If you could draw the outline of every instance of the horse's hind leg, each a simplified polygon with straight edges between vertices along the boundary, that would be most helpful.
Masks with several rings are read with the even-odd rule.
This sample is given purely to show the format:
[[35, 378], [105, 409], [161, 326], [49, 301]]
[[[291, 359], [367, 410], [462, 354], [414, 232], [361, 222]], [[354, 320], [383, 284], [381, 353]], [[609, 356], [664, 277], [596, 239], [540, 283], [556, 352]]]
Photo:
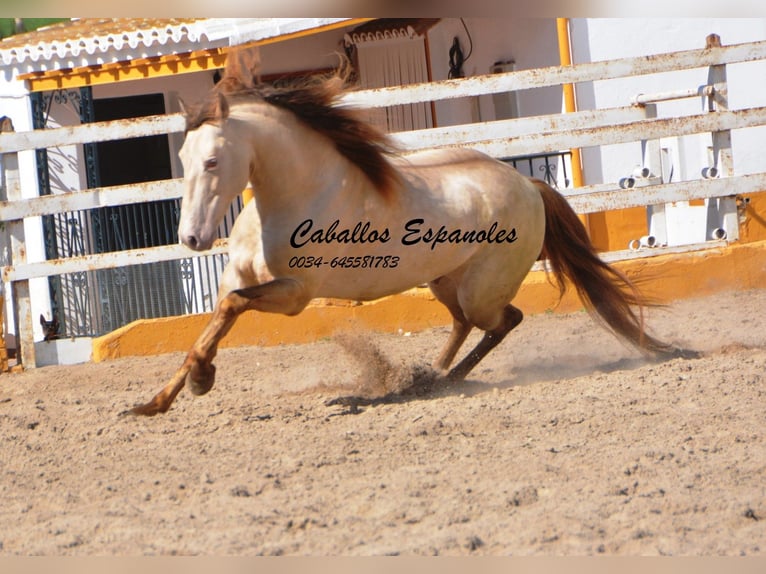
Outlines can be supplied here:
[[499, 326], [492, 330], [486, 331], [483, 337], [471, 352], [449, 372], [448, 378], [452, 380], [463, 380], [472, 369], [494, 348], [501, 342], [510, 331], [520, 324], [523, 318], [523, 314], [521, 310], [509, 304], [503, 309], [503, 320]]
[[240, 315], [247, 310], [255, 310], [288, 314], [296, 314], [305, 307], [309, 299], [303, 295], [303, 290], [297, 282], [287, 279], [283, 279], [248, 288], [234, 290], [219, 299], [212, 317], [188, 354], [184, 362], [168, 384], [148, 403], [131, 409], [130, 413], [150, 416], [167, 411], [177, 395], [188, 381], [192, 394], [200, 395], [209, 391], [214, 382], [215, 368], [212, 362], [216, 355], [219, 342], [230, 330]]
[[435, 370], [446, 371], [454, 359], [458, 351], [472, 329], [472, 325], [465, 316], [458, 302], [456, 286], [453, 280], [448, 277], [441, 277], [429, 283], [429, 287], [437, 299], [446, 306], [453, 318], [453, 324], [449, 338], [442, 351], [432, 365]]

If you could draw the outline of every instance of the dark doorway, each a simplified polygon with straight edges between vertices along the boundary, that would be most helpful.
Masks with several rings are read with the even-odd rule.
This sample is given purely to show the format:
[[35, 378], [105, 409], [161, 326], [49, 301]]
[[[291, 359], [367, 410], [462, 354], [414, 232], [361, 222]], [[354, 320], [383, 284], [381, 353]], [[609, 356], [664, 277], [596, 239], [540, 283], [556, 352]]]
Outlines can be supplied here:
[[[176, 242], [178, 201], [168, 200], [116, 207], [102, 208], [100, 222], [103, 227], [96, 241], [96, 252], [103, 252], [150, 247], [170, 244]], [[132, 184], [172, 178], [168, 138], [165, 134], [131, 139], [102, 142], [96, 144], [98, 187]], [[165, 114], [164, 98], [161, 93], [135, 96], [93, 100], [94, 119], [98, 122]]]
[[[109, 186], [166, 179], [171, 178], [170, 155], [167, 135], [158, 135], [97, 143], [99, 160], [99, 176], [102, 186]], [[98, 122], [165, 114], [164, 98], [162, 94], [148, 94], [126, 97], [97, 99], [93, 101], [94, 119]]]

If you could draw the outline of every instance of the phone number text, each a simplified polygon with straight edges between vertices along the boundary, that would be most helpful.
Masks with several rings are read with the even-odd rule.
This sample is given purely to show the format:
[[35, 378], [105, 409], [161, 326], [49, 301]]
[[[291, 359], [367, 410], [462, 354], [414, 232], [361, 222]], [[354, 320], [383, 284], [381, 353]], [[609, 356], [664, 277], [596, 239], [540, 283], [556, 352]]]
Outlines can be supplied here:
[[367, 255], [365, 256], [341, 256], [328, 259], [323, 257], [305, 256], [296, 256], [291, 258], [288, 263], [289, 268], [301, 268], [322, 267], [327, 266], [331, 268], [345, 269], [370, 268], [396, 268], [400, 260], [400, 256], [390, 255]]

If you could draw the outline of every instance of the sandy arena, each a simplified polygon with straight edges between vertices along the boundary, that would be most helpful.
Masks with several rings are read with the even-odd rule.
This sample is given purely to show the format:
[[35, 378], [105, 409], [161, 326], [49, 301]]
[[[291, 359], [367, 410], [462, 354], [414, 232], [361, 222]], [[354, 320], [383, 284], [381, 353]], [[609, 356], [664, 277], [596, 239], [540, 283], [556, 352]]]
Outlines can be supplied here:
[[[682, 301], [649, 314], [650, 330], [661, 338], [702, 351], [702, 357], [651, 363], [618, 342], [583, 313], [529, 316], [462, 384], [439, 386], [427, 393], [360, 406], [326, 405], [328, 399], [357, 392], [381, 392], [380, 374], [428, 364], [448, 336], [446, 327], [412, 334], [366, 336], [354, 333], [309, 345], [224, 349], [219, 353], [217, 383], [208, 396], [194, 397], [184, 389], [169, 413], [149, 419], [118, 414], [158, 392], [183, 359], [183, 353], [0, 375], [0, 555], [388, 555], [759, 555], [766, 549], [766, 289]], [[371, 361], [370, 351], [380, 351], [384, 360]]]

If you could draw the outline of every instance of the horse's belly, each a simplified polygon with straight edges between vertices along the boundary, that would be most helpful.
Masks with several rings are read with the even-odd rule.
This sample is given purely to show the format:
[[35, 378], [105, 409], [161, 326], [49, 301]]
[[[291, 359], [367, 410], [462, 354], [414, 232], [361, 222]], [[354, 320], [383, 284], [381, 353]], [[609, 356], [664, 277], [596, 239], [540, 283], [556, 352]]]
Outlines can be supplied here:
[[370, 300], [402, 292], [427, 283], [454, 270], [454, 265], [429, 265], [426, 260], [407, 262], [405, 255], [354, 256], [340, 257], [341, 264], [349, 267], [336, 267], [322, 277], [322, 281], [317, 285], [316, 296], [358, 300]]
[[458, 245], [441, 245], [433, 249], [425, 245], [404, 247], [400, 244], [397, 249], [381, 250], [374, 252], [366, 252], [362, 250], [353, 250], [346, 254], [334, 257], [319, 276], [314, 277], [317, 297], [327, 297], [357, 300], [370, 300], [402, 292], [411, 288], [423, 285], [438, 278], [452, 273], [459, 269], [475, 256], [482, 246], [471, 244]]

